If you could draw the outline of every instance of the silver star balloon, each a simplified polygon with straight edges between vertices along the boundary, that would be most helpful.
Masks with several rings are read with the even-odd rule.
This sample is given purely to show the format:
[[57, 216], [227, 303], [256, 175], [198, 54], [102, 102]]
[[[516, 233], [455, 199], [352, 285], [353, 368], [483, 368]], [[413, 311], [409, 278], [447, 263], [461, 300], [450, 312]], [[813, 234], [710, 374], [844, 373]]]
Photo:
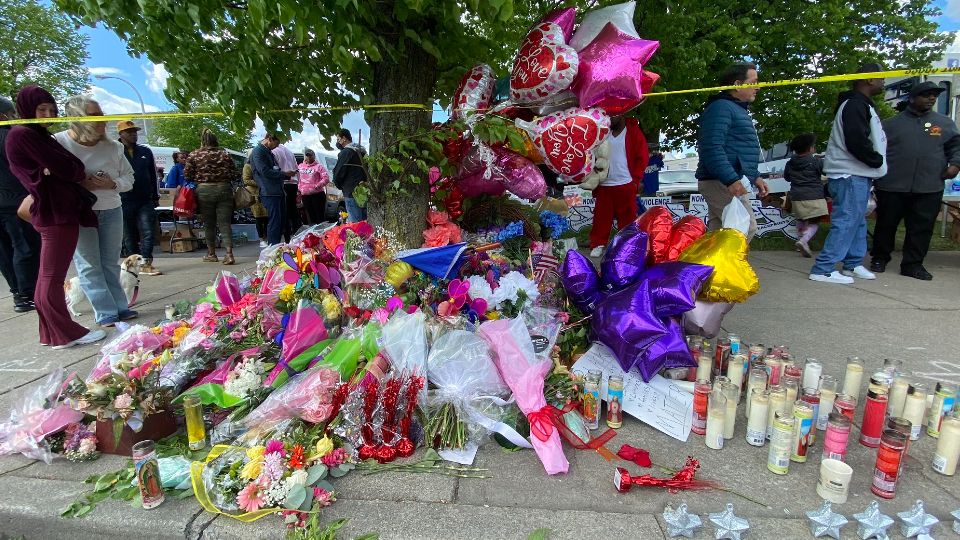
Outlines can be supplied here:
[[867, 540], [872, 538], [883, 539], [887, 539], [887, 530], [894, 522], [894, 520], [880, 512], [878, 502], [873, 500], [862, 513], [854, 514], [853, 518], [860, 522], [856, 533], [861, 540]]
[[939, 521], [936, 517], [925, 512], [922, 500], [917, 500], [913, 507], [907, 511], [896, 514], [902, 520], [901, 527], [901, 533], [908, 538], [912, 538], [922, 534], [929, 535], [932, 527], [936, 525]]
[[698, 515], [688, 513], [687, 508], [687, 504], [683, 501], [675, 511], [668, 505], [662, 515], [667, 525], [667, 530], [669, 537], [676, 537], [681, 536], [691, 538], [694, 536], [696, 529], [702, 527], [702, 520]]
[[717, 513], [711, 513], [707, 516], [716, 528], [714, 535], [715, 540], [720, 540], [724, 539], [731, 540], [740, 540], [742, 533], [749, 529], [749, 522], [745, 519], [739, 517], [734, 514], [733, 504], [727, 503], [725, 511]]
[[953, 531], [958, 534], [960, 534], [960, 508], [951, 513], [951, 515], [954, 519], [953, 527]]
[[829, 536], [838, 540], [840, 539], [840, 529], [848, 523], [848, 519], [843, 516], [832, 511], [832, 503], [826, 500], [819, 509], [806, 512], [807, 517], [810, 521], [811, 534], [816, 538], [823, 536]]

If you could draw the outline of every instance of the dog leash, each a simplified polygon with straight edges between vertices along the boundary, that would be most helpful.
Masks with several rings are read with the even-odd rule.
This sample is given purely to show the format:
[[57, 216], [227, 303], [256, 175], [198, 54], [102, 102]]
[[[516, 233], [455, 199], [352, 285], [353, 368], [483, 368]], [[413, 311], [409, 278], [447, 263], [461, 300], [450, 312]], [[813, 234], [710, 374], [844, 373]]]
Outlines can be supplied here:
[[124, 271], [131, 275], [135, 277], [137, 284], [134, 289], [132, 297], [127, 307], [133, 307], [136, 303], [138, 298], [139, 292], [139, 286], [141, 281], [138, 274], [133, 272], [128, 269], [124, 268]]

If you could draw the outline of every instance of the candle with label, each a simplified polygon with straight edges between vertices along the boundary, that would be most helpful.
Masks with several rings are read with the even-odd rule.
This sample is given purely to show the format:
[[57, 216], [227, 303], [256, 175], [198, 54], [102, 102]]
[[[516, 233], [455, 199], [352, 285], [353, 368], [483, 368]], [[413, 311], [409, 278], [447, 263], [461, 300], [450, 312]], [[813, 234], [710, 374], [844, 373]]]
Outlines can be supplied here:
[[769, 392], [769, 407], [767, 415], [767, 425], [766, 436], [767, 440], [771, 439], [774, 427], [775, 419], [777, 414], [786, 415], [790, 405], [787, 401], [786, 390], [782, 387], [778, 385], [770, 387]]
[[817, 429], [822, 431], [826, 429], [829, 414], [833, 412], [833, 407], [836, 394], [837, 384], [837, 379], [830, 375], [822, 375], [820, 379], [820, 405], [818, 410], [817, 425]]
[[884, 389], [880, 387], [871, 386], [868, 391], [864, 409], [864, 414], [861, 427], [860, 443], [865, 446], [873, 448], [877, 448], [881, 441], [881, 436], [884, 430], [885, 415], [888, 399]]
[[910, 439], [914, 441], [919, 439], [923, 426], [924, 417], [926, 410], [927, 392], [926, 385], [921, 382], [916, 382], [910, 385], [905, 401], [903, 409], [902, 417], [911, 422], [911, 434]]
[[953, 408], [954, 402], [956, 398], [957, 388], [954, 384], [939, 382], [936, 386], [934, 395], [927, 422], [927, 434], [936, 438], [940, 436], [940, 427], [942, 420]]
[[710, 380], [703, 380], [699, 380], [695, 383], [693, 405], [693, 415], [691, 429], [692, 432], [699, 435], [706, 435], [709, 395], [712, 389]]
[[726, 405], [723, 434], [724, 439], [732, 439], [734, 435], [736, 423], [737, 402], [739, 395], [739, 388], [731, 382], [725, 382], [721, 384], [720, 389], [724, 396]]
[[723, 393], [719, 388], [710, 392], [708, 399], [708, 411], [705, 438], [705, 443], [708, 448], [719, 450], [723, 448], [724, 440], [724, 430], [726, 411], [726, 399]]
[[737, 403], [739, 403], [739, 392], [743, 387], [743, 379], [747, 369], [745, 365], [747, 361], [747, 356], [740, 354], [731, 356], [726, 375], [729, 378], [730, 382], [738, 388], [738, 394]]
[[623, 376], [610, 375], [608, 378], [607, 393], [607, 413], [606, 422], [609, 428], [616, 429], [622, 427], [623, 415], [624, 389]]
[[901, 464], [906, 443], [906, 438], [900, 433], [893, 430], [884, 430], [881, 436], [871, 490], [875, 495], [887, 499], [891, 499], [895, 496], [897, 484], [900, 480]]
[[696, 373], [696, 380], [712, 380], [713, 364], [713, 360], [705, 354], [701, 354], [698, 359], [698, 367]]
[[[749, 374], [747, 384], [747, 391], [748, 395], [751, 395], [755, 389], [765, 389], [767, 385], [767, 373], [763, 369], [757, 368], [752, 368]], [[745, 411], [746, 417], [750, 419], [751, 413], [750, 402], [748, 401]]]
[[602, 371], [596, 370], [589, 370], [585, 378], [582, 396], [582, 400], [581, 409], [586, 427], [591, 430], [599, 428], [599, 422], [601, 403], [600, 391], [601, 385]]
[[816, 359], [808, 358], [805, 362], [803, 371], [801, 389], [819, 389], [819, 383], [822, 372], [822, 364], [818, 361]]
[[801, 401], [796, 401], [793, 406], [793, 414], [795, 421], [792, 434], [791, 451], [791, 461], [802, 463], [807, 461], [807, 456], [810, 445], [810, 435], [814, 432], [813, 425], [813, 420], [814, 416], [812, 407]]
[[894, 378], [893, 382], [890, 389], [887, 413], [888, 417], [898, 417], [902, 416], [905, 405], [906, 398], [911, 381], [908, 377], [901, 375]]
[[824, 435], [824, 442], [823, 457], [826, 459], [835, 459], [840, 461], [844, 461], [846, 456], [848, 441], [852, 423], [847, 417], [838, 413], [834, 412], [829, 415], [828, 419], [827, 428]]
[[751, 445], [760, 447], [764, 446], [766, 440], [767, 426], [767, 417], [769, 409], [769, 392], [755, 388], [750, 398], [751, 407], [754, 412], [753, 416], [748, 420], [746, 437], [746, 441]]
[[848, 360], [844, 377], [842, 389], [841, 393], [853, 397], [855, 401], [859, 400], [860, 391], [864, 370], [863, 364], [857, 357], [853, 357]]
[[791, 442], [795, 421], [792, 415], [784, 414], [777, 412], [775, 416], [773, 433], [771, 439], [771, 443], [769, 447], [767, 468], [772, 472], [781, 475], [787, 474], [789, 468], [791, 453]]
[[941, 425], [940, 437], [938, 441], [933, 461], [933, 469], [939, 473], [948, 476], [953, 476], [956, 471], [958, 460], [960, 457], [960, 416], [952, 414], [945, 417]]

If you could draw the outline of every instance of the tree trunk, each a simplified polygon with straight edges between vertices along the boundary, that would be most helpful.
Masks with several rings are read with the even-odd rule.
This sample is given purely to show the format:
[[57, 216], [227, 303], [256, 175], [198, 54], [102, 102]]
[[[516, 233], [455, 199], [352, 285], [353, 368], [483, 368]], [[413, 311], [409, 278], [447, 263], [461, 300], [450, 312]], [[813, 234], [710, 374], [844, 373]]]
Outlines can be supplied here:
[[[414, 173], [422, 177], [419, 183], [410, 182], [405, 172], [400, 180], [403, 192], [392, 189], [393, 181], [400, 177], [385, 169], [372, 186], [367, 208], [369, 221], [372, 225], [382, 227], [396, 234], [399, 241], [408, 247], [419, 247], [423, 243], [422, 233], [425, 227], [429, 198], [429, 183], [419, 170]], [[373, 66], [373, 95], [375, 104], [412, 103], [430, 106], [437, 78], [437, 63], [436, 59], [408, 40], [405, 54], [395, 63], [386, 60]], [[381, 113], [374, 112], [371, 120], [370, 150], [373, 155], [381, 152], [396, 153], [395, 143], [398, 139], [430, 125], [432, 112], [428, 111], [400, 112], [389, 110]], [[403, 162], [403, 156], [396, 156]]]

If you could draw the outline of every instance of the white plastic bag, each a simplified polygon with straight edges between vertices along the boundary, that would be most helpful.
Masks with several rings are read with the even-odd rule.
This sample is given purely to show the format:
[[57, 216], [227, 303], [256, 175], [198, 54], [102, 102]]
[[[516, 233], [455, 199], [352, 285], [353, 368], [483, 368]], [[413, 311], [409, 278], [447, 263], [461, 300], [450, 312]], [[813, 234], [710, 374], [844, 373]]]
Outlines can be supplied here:
[[722, 222], [723, 228], [731, 228], [742, 232], [745, 236], [749, 234], [749, 230], [751, 222], [750, 217], [750, 212], [738, 197], [734, 197], [727, 206], [723, 209], [722, 216]]

